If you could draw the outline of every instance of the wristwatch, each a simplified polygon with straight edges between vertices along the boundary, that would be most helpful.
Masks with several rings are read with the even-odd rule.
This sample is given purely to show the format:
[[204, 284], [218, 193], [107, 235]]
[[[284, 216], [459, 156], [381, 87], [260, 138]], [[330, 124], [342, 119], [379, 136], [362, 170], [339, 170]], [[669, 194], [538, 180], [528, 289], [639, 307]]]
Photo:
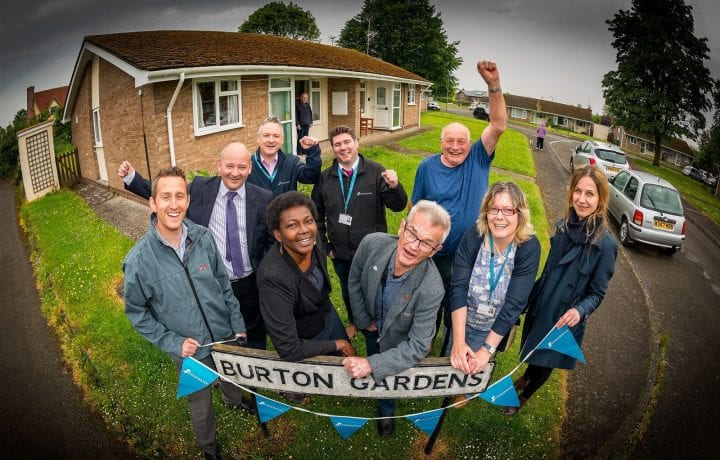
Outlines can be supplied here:
[[482, 347], [486, 349], [491, 355], [495, 353], [498, 350], [490, 344], [486, 342], [485, 341], [482, 345]]
[[495, 86], [497, 87], [488, 87], [488, 93], [495, 93], [501, 91], [501, 87], [499, 86]]

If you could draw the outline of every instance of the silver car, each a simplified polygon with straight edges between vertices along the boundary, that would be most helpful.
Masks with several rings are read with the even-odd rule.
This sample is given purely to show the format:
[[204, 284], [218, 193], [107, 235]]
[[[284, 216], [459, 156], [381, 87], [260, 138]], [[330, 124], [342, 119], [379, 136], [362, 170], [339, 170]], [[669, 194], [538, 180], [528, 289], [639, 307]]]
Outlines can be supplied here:
[[605, 174], [608, 178], [612, 178], [621, 171], [630, 169], [628, 161], [625, 152], [617, 146], [609, 143], [592, 140], [587, 140], [580, 144], [570, 158], [570, 170], [572, 171], [577, 167], [581, 167], [587, 165], [597, 165]]
[[681, 248], [686, 238], [686, 223], [682, 206], [680, 194], [670, 183], [663, 179], [647, 173], [639, 171], [626, 170], [622, 171], [610, 180], [609, 212], [620, 224], [620, 240], [624, 245], [628, 245], [635, 241], [665, 248], [668, 252], [673, 253]]

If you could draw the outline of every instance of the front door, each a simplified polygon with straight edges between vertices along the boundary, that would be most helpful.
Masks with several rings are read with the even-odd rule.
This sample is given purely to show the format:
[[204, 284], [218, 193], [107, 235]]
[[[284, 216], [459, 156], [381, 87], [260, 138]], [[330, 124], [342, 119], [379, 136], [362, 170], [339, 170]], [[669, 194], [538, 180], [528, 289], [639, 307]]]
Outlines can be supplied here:
[[376, 87], [374, 128], [390, 128], [390, 98], [388, 88], [383, 86]]
[[278, 118], [282, 124], [284, 137], [284, 142], [282, 146], [282, 152], [293, 154], [295, 149], [294, 149], [296, 133], [293, 120], [294, 116], [293, 110], [291, 80], [287, 78], [270, 79], [270, 90], [269, 94], [270, 104], [269, 110], [271, 115]]

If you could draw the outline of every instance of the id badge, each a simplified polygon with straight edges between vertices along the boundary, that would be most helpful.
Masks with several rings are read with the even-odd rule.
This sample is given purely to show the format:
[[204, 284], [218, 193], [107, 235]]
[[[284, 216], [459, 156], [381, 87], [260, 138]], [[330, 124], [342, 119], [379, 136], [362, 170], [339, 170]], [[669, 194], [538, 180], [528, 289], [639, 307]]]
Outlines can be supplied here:
[[495, 314], [496, 308], [491, 305], [487, 303], [480, 303], [477, 308], [477, 313], [481, 315], [492, 317]]
[[339, 223], [344, 225], [351, 226], [352, 218], [352, 216], [348, 214], [342, 213], [340, 213], [338, 221]]

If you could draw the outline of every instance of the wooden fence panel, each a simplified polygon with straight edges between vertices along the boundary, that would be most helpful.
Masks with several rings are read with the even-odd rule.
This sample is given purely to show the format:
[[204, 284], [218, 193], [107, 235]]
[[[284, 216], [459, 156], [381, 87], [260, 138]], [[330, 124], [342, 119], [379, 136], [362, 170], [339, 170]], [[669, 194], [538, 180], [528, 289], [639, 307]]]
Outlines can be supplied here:
[[81, 178], [78, 151], [76, 149], [71, 152], [56, 156], [58, 178], [62, 187], [70, 187], [81, 181]]

